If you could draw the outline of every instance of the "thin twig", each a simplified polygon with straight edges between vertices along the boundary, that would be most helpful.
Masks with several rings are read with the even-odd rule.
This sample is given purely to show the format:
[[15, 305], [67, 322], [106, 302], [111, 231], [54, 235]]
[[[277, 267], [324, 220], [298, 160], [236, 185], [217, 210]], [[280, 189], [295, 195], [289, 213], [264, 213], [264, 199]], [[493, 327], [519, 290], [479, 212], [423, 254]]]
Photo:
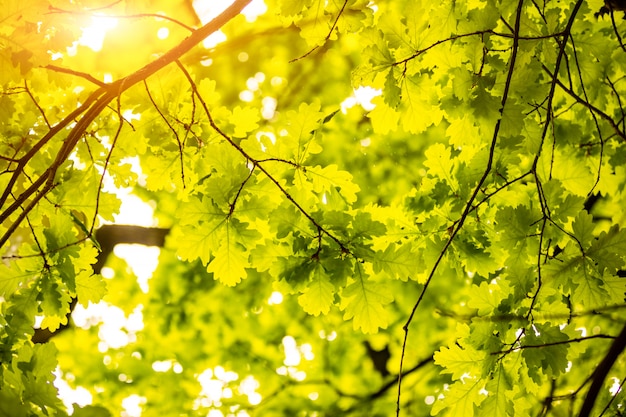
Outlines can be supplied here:
[[61, 67], [54, 65], [49, 64], [43, 67], [43, 68], [51, 70], [56, 72], [63, 73], [76, 76], [84, 79], [99, 86], [99, 87], [106, 88], [107, 84], [97, 79], [90, 74], [70, 69]]
[[323, 41], [320, 45], [317, 45], [303, 55], [297, 58], [290, 60], [289, 63], [293, 63], [294, 62], [302, 59], [308, 56], [320, 47], [326, 44], [330, 38], [332, 34], [338, 23], [339, 19], [343, 13], [348, 2], [348, 0], [344, 0], [344, 2], [333, 23], [328, 33]]
[[[436, 272], [448, 249], [463, 226], [481, 189], [489, 174], [494, 160], [496, 146], [499, 134], [502, 118], [499, 118], [495, 125], [490, 147], [487, 165], [483, 174], [466, 204], [463, 212], [451, 234], [445, 244], [431, 269], [427, 279], [413, 308], [403, 328], [404, 332], [404, 336], [400, 360], [400, 370], [397, 383], [398, 385], [398, 391], [396, 405], [396, 416], [400, 417], [400, 402], [401, 394], [402, 372], [409, 332], [409, 327], [422, 300]], [[508, 72], [502, 96], [500, 112], [502, 113], [507, 102], [518, 51], [520, 26], [523, 4], [523, 0], [519, 0], [517, 8], [515, 26], [513, 33], [513, 43]]]

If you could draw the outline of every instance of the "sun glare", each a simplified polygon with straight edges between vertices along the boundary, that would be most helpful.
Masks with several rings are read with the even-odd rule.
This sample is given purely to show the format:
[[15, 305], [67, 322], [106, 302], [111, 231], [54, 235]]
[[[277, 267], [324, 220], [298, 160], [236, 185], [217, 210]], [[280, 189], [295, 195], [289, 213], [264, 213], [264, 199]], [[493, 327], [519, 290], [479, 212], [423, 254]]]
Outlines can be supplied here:
[[[86, 27], [82, 28], [82, 35], [78, 42], [79, 45], [86, 46], [98, 53], [102, 49], [106, 33], [118, 27], [119, 19], [114, 17], [103, 15], [99, 15], [90, 17], [90, 23]], [[202, 23], [205, 24], [217, 16], [233, 3], [233, 0], [194, 0], [193, 6]], [[242, 11], [242, 15], [250, 22], [256, 21], [257, 17], [263, 14], [267, 11], [267, 7], [263, 0], [254, 0]], [[226, 37], [223, 32], [217, 31], [204, 40], [203, 45], [207, 48], [213, 48], [218, 44], [225, 41]], [[160, 40], [169, 37], [169, 30], [165, 27], [158, 30], [157, 36]], [[75, 46], [68, 49], [68, 53], [75, 52]]]
[[[205, 24], [217, 16], [233, 3], [233, 0], [194, 0], [193, 5], [195, 10], [202, 23]], [[267, 11], [267, 7], [263, 0], [253, 0], [250, 4], [243, 9], [242, 14], [248, 22], [254, 22], [258, 17]], [[203, 46], [208, 49], [212, 48], [227, 40], [224, 32], [218, 31], [207, 37], [203, 42]]]
[[82, 35], [78, 42], [81, 45], [86, 46], [97, 52], [101, 50], [107, 32], [118, 26], [118, 19], [116, 18], [105, 16], [92, 16], [90, 25], [82, 29]]

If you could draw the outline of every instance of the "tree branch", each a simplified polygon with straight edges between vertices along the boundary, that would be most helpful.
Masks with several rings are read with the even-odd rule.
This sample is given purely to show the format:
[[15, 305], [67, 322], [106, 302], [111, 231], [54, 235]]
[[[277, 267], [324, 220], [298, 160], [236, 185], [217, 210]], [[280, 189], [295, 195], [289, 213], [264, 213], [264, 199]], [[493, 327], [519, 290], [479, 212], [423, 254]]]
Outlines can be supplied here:
[[626, 347], [626, 324], [620, 333], [614, 341], [603, 359], [592, 374], [592, 382], [583, 404], [579, 413], [579, 417], [588, 417], [592, 410], [596, 399], [610, 370], [617, 359]]
[[[102, 249], [97, 258], [97, 262], [93, 265], [94, 273], [99, 274], [105, 264], [108, 257], [113, 251], [115, 246], [119, 244], [138, 244], [149, 246], [163, 247], [165, 242], [165, 238], [170, 229], [151, 227], [146, 227], [130, 225], [105, 225], [96, 231], [95, 236]], [[62, 324], [57, 330], [51, 331], [46, 328], [37, 328], [31, 339], [33, 343], [46, 343], [53, 337], [65, 330], [70, 326], [70, 318], [77, 301], [74, 297], [70, 304], [70, 309], [66, 317], [66, 324]]]
[[0, 248], [4, 245], [30, 211], [34, 208], [41, 198], [54, 187], [54, 180], [57, 170], [70, 154], [88, 127], [109, 103], [135, 84], [144, 80], [161, 69], [177, 60], [208, 36], [222, 27], [241, 12], [241, 10], [252, 0], [235, 0], [233, 4], [213, 20], [195, 31], [176, 46], [165, 53], [158, 58], [131, 74], [110, 84], [105, 88], [100, 88], [90, 95], [86, 102], [48, 132], [33, 148], [30, 152], [21, 159], [0, 199], [1, 207], [11, 193], [14, 185], [29, 160], [53, 137], [79, 115], [85, 111], [85, 114], [76, 124], [69, 133], [64, 143], [50, 167], [7, 208], [0, 215], [0, 223], [4, 222], [34, 194], [32, 201], [21, 213], [0, 239]]

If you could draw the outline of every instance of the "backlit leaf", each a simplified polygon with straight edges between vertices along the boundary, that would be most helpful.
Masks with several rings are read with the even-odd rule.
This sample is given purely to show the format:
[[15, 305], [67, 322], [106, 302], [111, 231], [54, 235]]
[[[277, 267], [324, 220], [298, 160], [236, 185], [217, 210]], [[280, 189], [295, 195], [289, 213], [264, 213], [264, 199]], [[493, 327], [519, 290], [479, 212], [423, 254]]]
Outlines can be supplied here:
[[335, 289], [324, 271], [322, 266], [318, 264], [312, 272], [311, 276], [311, 280], [303, 294], [298, 297], [298, 301], [302, 307], [307, 313], [317, 316], [320, 314], [328, 314], [328, 313], [333, 302]]
[[376, 333], [381, 328], [385, 329], [388, 325], [388, 314], [384, 307], [391, 302], [393, 298], [385, 287], [376, 283], [369, 282], [357, 266], [357, 280], [345, 288], [341, 294], [341, 308], [344, 312], [343, 318], [346, 320], [352, 319], [354, 330], [359, 329], [366, 333]]

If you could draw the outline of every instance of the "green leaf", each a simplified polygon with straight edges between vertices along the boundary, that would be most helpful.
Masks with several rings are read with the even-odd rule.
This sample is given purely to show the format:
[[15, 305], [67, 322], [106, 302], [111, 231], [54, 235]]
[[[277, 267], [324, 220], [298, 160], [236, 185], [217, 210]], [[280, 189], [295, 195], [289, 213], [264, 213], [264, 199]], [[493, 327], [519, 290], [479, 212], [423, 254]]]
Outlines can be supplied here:
[[235, 126], [233, 136], [238, 138], [245, 137], [251, 132], [258, 128], [258, 122], [260, 118], [257, 110], [252, 108], [247, 107], [241, 108], [243, 107], [236, 106], [233, 110], [229, 122]]
[[234, 286], [247, 276], [246, 269], [249, 266], [247, 254], [228, 232], [226, 233], [224, 242], [212, 254], [214, 258], [207, 266], [207, 271], [214, 274], [215, 278], [224, 284], [230, 286]]
[[568, 365], [568, 343], [557, 344], [560, 342], [564, 342], [569, 339], [568, 335], [562, 332], [558, 326], [554, 326], [549, 323], [533, 325], [522, 340], [522, 347], [527, 347], [522, 350], [522, 355], [525, 360], [529, 370], [529, 375], [539, 384], [543, 381], [545, 377], [555, 377], [564, 372]]
[[614, 273], [619, 269], [623, 267], [626, 262], [625, 256], [626, 252], [626, 233], [618, 225], [614, 225], [607, 231], [603, 231], [593, 243], [587, 252], [594, 260], [598, 264], [598, 268], [602, 271], [606, 268], [610, 273]]
[[475, 414], [475, 407], [480, 405], [487, 397], [480, 392], [482, 388], [480, 379], [472, 378], [467, 378], [461, 381], [458, 381], [449, 386], [448, 390], [444, 391], [442, 397], [437, 399], [432, 408], [431, 415], [437, 415], [443, 410], [447, 410], [447, 415], [454, 416], [464, 416], [473, 417]]
[[405, 78], [402, 84], [402, 103], [404, 108], [400, 118], [403, 128], [407, 131], [413, 133], [422, 133], [433, 124], [437, 125], [441, 122], [444, 113], [439, 107], [438, 99], [435, 94], [437, 90], [428, 76], [422, 75], [415, 77]]
[[311, 273], [311, 280], [304, 292], [297, 298], [304, 311], [315, 316], [322, 314], [328, 314], [331, 306], [333, 304], [335, 289], [322, 265], [318, 261]]
[[595, 226], [593, 223], [593, 218], [590, 214], [585, 211], [581, 211], [576, 217], [572, 225], [574, 235], [582, 244], [586, 246], [593, 238], [593, 233]]
[[482, 413], [486, 415], [499, 416], [510, 415], [514, 415], [514, 403], [511, 399], [514, 382], [511, 375], [506, 372], [502, 364], [497, 369], [495, 373], [486, 384], [485, 389], [487, 393], [487, 397], [481, 404], [480, 408]]
[[357, 264], [356, 269], [356, 280], [345, 288], [341, 294], [341, 303], [340, 307], [344, 312], [343, 318], [346, 320], [352, 319], [354, 330], [360, 329], [365, 333], [376, 333], [381, 328], [386, 328], [388, 325], [388, 314], [384, 306], [394, 300], [387, 288], [381, 284], [369, 282], [361, 269]]
[[447, 347], [443, 347], [433, 355], [435, 364], [443, 367], [442, 373], [447, 373], [452, 375], [453, 380], [458, 380], [465, 376], [478, 376], [482, 374], [482, 366], [481, 362], [485, 359], [485, 352], [479, 351], [469, 346], [462, 347], [456, 344]]
[[25, 284], [31, 280], [35, 275], [35, 273], [23, 271], [18, 263], [14, 262], [10, 267], [5, 264], [0, 264], [0, 296], [7, 299], [23, 284]]
[[421, 276], [420, 272], [424, 271], [424, 261], [420, 255], [413, 250], [411, 243], [407, 243], [399, 245], [391, 244], [382, 252], [377, 252], [372, 259], [374, 271], [377, 274], [382, 272], [395, 279], [399, 279], [405, 281], [410, 278], [416, 280]]
[[106, 283], [100, 275], [94, 275], [86, 271], [84, 271], [76, 276], [76, 295], [78, 299], [78, 302], [86, 308], [90, 302], [97, 303], [106, 295], [107, 291]]
[[428, 169], [428, 173], [433, 177], [437, 178], [449, 184], [451, 188], [456, 189], [458, 185], [451, 175], [454, 169], [454, 162], [451, 156], [451, 152], [449, 148], [442, 144], [435, 144], [428, 148], [425, 152], [426, 161], [423, 163]]
[[349, 203], [354, 203], [357, 198], [357, 194], [360, 190], [360, 187], [352, 181], [352, 175], [345, 171], [339, 171], [337, 166], [333, 164], [325, 167], [317, 166], [306, 168], [305, 175], [312, 180], [313, 191], [320, 193], [330, 192], [334, 189], [340, 190], [341, 196]]
[[374, 131], [379, 134], [383, 135], [395, 131], [399, 125], [400, 113], [395, 110], [384, 102], [380, 96], [375, 98], [371, 101], [377, 106], [373, 110], [368, 113], [368, 117], [370, 118]]
[[471, 293], [471, 298], [468, 303], [469, 308], [476, 308], [479, 316], [489, 315], [496, 311], [501, 301], [507, 294], [503, 291], [502, 287], [494, 283], [490, 284], [483, 282]]

